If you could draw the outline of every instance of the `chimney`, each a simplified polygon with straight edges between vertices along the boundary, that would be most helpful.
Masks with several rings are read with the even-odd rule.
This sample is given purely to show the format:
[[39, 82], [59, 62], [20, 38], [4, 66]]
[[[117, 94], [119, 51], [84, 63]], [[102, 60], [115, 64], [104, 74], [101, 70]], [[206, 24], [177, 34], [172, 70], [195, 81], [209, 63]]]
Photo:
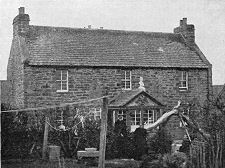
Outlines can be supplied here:
[[27, 31], [28, 33], [29, 27], [29, 20], [30, 22], [29, 15], [27, 14], [25, 14], [25, 9], [24, 7], [20, 7], [19, 10], [19, 11], [18, 15], [14, 18], [13, 23], [13, 33], [14, 37], [16, 35], [25, 35], [26, 33]]
[[20, 7], [19, 10], [19, 14], [25, 14], [25, 8], [24, 7]]
[[184, 19], [180, 20], [180, 24], [179, 27], [174, 28], [174, 33], [178, 33], [182, 34], [185, 39], [186, 43], [190, 46], [192, 46], [194, 44], [195, 40], [195, 29], [193, 24], [187, 24], [187, 18], [182, 18]]
[[91, 25], [88, 25], [88, 29], [91, 29]]

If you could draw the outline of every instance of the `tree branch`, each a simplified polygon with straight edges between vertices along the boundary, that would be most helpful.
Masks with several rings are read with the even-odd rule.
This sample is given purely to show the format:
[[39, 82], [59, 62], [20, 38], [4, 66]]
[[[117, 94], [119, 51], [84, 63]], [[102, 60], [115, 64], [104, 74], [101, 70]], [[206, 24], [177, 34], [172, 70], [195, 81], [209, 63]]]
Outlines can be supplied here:
[[179, 99], [177, 106], [174, 107], [173, 110], [170, 111], [165, 113], [154, 123], [146, 127], [148, 128], [145, 129], [149, 130], [153, 129], [160, 125], [161, 124], [167, 121], [170, 116], [178, 113], [178, 109], [180, 106], [181, 102]]

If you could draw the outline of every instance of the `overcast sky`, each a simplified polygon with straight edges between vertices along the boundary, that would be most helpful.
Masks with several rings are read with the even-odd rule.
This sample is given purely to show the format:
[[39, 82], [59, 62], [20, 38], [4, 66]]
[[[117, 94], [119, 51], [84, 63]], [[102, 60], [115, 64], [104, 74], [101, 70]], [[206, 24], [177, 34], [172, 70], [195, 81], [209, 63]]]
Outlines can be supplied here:
[[22, 6], [25, 7], [25, 12], [30, 15], [30, 25], [37, 25], [84, 28], [91, 24], [93, 28], [105, 27], [103, 29], [128, 30], [132, 30], [154, 32], [173, 32], [173, 28], [179, 26], [179, 20], [187, 16], [188, 24], [195, 24], [196, 34], [196, 42], [202, 51], [213, 66], [213, 84], [225, 84], [225, 0], [0, 0], [0, 79], [6, 79], [6, 73], [7, 65], [12, 39], [12, 23], [13, 19], [18, 13], [18, 8]]

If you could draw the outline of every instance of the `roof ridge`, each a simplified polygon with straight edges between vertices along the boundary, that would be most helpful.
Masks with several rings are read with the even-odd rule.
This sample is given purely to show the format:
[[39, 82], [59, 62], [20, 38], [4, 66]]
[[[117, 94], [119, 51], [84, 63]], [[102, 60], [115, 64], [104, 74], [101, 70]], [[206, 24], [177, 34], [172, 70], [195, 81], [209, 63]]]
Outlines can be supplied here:
[[32, 27], [46, 28], [51, 29], [65, 29], [72, 30], [77, 31], [75, 30], [86, 31], [95, 31], [102, 32], [119, 33], [123, 33], [128, 34], [133, 33], [151, 35], [157, 35], [178, 36], [176, 37], [180, 36], [180, 34], [171, 32], [153, 32], [133, 30], [123, 30], [117, 29], [119, 30], [113, 29], [100, 29], [90, 28], [92, 29], [84, 28], [68, 27], [63, 27], [47, 26], [31, 25], [29, 26]]

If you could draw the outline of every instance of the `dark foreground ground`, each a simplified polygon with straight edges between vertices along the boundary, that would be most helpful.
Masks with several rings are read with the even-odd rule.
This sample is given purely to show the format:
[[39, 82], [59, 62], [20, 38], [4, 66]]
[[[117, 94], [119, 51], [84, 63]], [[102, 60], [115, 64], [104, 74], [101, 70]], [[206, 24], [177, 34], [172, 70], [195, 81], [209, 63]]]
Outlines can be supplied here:
[[[20, 160], [16, 160], [2, 161], [1, 166], [3, 168], [83, 168], [92, 167], [94, 168], [98, 166], [97, 164], [97, 160], [93, 161], [86, 161], [82, 163], [78, 163], [76, 160], [72, 160], [66, 159], [67, 160], [55, 161], [44, 161], [40, 160], [36, 161], [25, 161], [21, 162]], [[141, 164], [142, 163], [134, 160], [119, 159], [121, 160], [116, 159], [118, 160], [107, 160], [105, 166], [106, 164], [106, 168], [121, 168], [125, 167], [132, 168], [139, 168]]]

